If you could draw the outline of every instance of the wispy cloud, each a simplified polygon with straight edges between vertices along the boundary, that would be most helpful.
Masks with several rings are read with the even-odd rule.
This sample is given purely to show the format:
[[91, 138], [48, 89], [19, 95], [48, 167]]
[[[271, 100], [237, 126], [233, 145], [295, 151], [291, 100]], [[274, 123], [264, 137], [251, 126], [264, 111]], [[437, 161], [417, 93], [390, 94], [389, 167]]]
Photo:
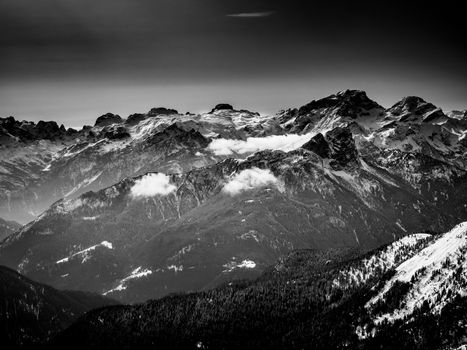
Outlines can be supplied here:
[[243, 18], [258, 18], [272, 16], [270, 15], [274, 14], [274, 11], [265, 11], [261, 12], [251, 12], [237, 13], [225, 15], [228, 17]]

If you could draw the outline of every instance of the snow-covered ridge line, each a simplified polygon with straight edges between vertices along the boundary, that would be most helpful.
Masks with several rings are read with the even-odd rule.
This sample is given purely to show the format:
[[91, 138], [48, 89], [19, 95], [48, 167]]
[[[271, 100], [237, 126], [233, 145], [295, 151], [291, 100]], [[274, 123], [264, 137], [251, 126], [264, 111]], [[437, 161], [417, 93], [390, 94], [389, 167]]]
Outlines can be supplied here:
[[339, 276], [333, 281], [333, 285], [338, 288], [342, 287], [346, 288], [351, 286], [356, 287], [363, 285], [376, 275], [377, 270], [384, 273], [392, 269], [399, 264], [401, 260], [406, 259], [416, 253], [420, 248], [419, 244], [422, 244], [429, 241], [434, 236], [424, 233], [419, 233], [406, 236], [392, 243], [385, 248], [370, 257], [363, 260], [361, 262], [358, 266], [351, 266], [339, 272]]
[[101, 243], [94, 245], [83, 250], [77, 252], [73, 254], [68, 257], [56, 261], [56, 264], [61, 264], [67, 262], [71, 259], [78, 256], [83, 256], [83, 263], [89, 259], [89, 257], [88, 253], [96, 249], [96, 248], [101, 246], [109, 249], [113, 249], [113, 246], [111, 242], [106, 241], [102, 241]]
[[406, 260], [396, 268], [396, 273], [385, 285], [380, 292], [367, 303], [366, 307], [370, 309], [378, 303], [384, 301], [387, 292], [398, 282], [409, 283], [409, 289], [402, 299], [399, 306], [395, 309], [378, 316], [374, 322], [378, 324], [385, 320], [392, 321], [411, 315], [415, 309], [427, 303], [433, 313], [438, 313], [458, 294], [463, 296], [467, 295], [467, 222], [463, 222], [445, 234], [439, 236], [426, 247], [421, 250], [412, 257]]

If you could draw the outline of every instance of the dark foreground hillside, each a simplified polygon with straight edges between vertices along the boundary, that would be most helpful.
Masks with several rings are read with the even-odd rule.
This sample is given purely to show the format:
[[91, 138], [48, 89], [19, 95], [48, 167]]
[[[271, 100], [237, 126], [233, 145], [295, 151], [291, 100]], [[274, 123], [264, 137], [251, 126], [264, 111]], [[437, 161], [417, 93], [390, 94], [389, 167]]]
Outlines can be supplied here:
[[95, 294], [75, 291], [60, 291], [48, 286], [34, 282], [7, 267], [0, 266], [0, 323], [1, 345], [2, 349], [38, 347], [57, 333], [67, 327], [80, 316], [92, 309], [117, 303], [112, 300]]
[[[435, 349], [454, 348], [467, 342], [467, 298], [462, 295], [465, 290], [465, 246], [467, 225], [463, 225], [446, 234], [434, 236], [423, 234], [409, 236], [358, 258], [353, 250], [334, 250], [325, 252], [309, 251], [295, 252], [266, 272], [256, 281], [231, 283], [207, 292], [175, 295], [133, 306], [114, 306], [90, 312], [56, 338], [49, 346], [76, 349], [139, 349], [146, 348], [169, 349], [282, 349], [286, 348], [309, 349]], [[435, 283], [437, 277], [454, 270], [450, 278], [451, 291], [435, 291], [432, 295], [417, 295], [416, 287], [422, 282]], [[406, 264], [415, 266], [416, 272], [409, 283], [397, 281]], [[425, 265], [419, 263], [420, 257], [429, 255], [432, 250], [441, 251], [440, 246], [445, 247], [437, 260]], [[425, 298], [421, 306], [409, 309], [410, 301], [418, 297]], [[383, 299], [371, 306], [368, 301], [379, 296]], [[435, 305], [445, 302], [445, 307], [438, 312]], [[385, 321], [378, 321], [383, 315], [393, 315]], [[390, 287], [385, 293], [381, 292], [386, 284]], [[460, 240], [452, 245], [453, 239]], [[398, 317], [405, 312], [408, 316]]]

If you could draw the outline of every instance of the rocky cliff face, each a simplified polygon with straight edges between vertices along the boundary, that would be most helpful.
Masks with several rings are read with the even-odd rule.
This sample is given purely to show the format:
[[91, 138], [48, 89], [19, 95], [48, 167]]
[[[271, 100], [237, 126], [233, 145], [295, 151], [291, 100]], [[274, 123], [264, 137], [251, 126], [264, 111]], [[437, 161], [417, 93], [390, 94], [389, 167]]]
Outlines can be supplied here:
[[[174, 292], [207, 288], [235, 278], [256, 276], [278, 257], [294, 249], [310, 248], [321, 249], [350, 247], [365, 251], [413, 232], [444, 230], [467, 218], [466, 163], [465, 131], [459, 123], [460, 119], [447, 116], [434, 106], [418, 98], [407, 98], [386, 110], [361, 92], [347, 90], [274, 117], [262, 117], [258, 114], [222, 105], [203, 115], [179, 115], [174, 110], [158, 109], [108, 125], [83, 129], [72, 143], [58, 146], [47, 161], [37, 176], [4, 199], [3, 212], [58, 200], [34, 220], [0, 245], [0, 262], [19, 270], [29, 276], [57, 287], [90, 290], [127, 301], [140, 301]], [[3, 161], [16, 170], [19, 162]], [[13, 178], [4, 175], [3, 181]]]

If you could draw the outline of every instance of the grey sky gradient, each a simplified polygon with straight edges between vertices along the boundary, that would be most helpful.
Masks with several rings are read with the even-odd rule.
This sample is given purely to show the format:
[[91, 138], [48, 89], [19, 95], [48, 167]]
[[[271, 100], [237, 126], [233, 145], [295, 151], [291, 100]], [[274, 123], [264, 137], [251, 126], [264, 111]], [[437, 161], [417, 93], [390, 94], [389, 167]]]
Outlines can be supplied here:
[[173, 107], [181, 111], [204, 112], [220, 101], [265, 113], [274, 113], [283, 108], [296, 107], [339, 90], [353, 88], [366, 90], [369, 96], [387, 107], [406, 95], [418, 95], [446, 110], [467, 108], [467, 52], [463, 35], [464, 18], [458, 1], [448, 0], [432, 5], [421, 1], [356, 1], [188, 0], [0, 0], [0, 116], [12, 115], [20, 119], [41, 120], [56, 120], [68, 126], [91, 124], [102, 113], [113, 112], [125, 117], [132, 112], [144, 112], [155, 106]]

